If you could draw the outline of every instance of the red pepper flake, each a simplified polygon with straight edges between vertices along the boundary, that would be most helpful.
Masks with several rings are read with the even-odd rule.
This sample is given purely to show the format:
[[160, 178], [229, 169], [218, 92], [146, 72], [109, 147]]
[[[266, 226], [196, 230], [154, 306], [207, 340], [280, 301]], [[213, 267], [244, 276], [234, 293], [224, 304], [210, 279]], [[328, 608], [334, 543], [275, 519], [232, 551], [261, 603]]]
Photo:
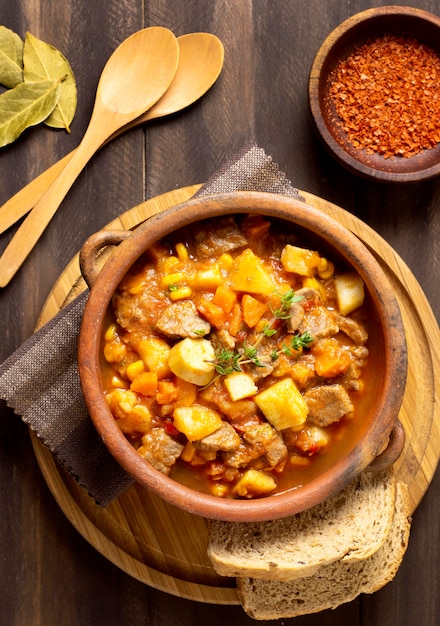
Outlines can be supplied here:
[[182, 433], [175, 427], [174, 423], [167, 419], [163, 421], [163, 427], [165, 432], [171, 436], [178, 438]]
[[339, 117], [338, 122], [354, 147], [360, 150], [364, 149], [369, 154], [377, 153], [385, 158], [414, 156], [423, 150], [435, 147], [440, 141], [440, 56], [434, 50], [414, 39], [401, 36], [388, 35], [369, 41], [357, 48], [353, 54], [339, 64], [331, 76], [330, 98]]

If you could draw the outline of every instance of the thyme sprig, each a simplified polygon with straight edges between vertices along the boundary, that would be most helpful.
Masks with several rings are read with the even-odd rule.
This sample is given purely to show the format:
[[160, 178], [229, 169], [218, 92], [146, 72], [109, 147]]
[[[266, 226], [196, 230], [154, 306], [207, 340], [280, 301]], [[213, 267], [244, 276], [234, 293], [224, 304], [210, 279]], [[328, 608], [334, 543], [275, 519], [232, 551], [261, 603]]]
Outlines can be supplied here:
[[280, 349], [272, 351], [269, 356], [259, 357], [257, 348], [265, 338], [269, 338], [275, 335], [278, 331], [273, 326], [277, 320], [288, 320], [291, 316], [290, 308], [292, 303], [302, 301], [302, 296], [296, 296], [293, 288], [285, 293], [280, 295], [280, 304], [278, 308], [274, 310], [271, 307], [272, 319], [266, 322], [262, 330], [254, 344], [250, 346], [243, 345], [242, 349], [236, 350], [230, 350], [223, 348], [218, 349], [216, 353], [216, 357], [214, 362], [217, 373], [221, 375], [226, 375], [236, 372], [242, 372], [242, 365], [251, 364], [257, 367], [266, 367], [268, 362], [277, 360], [279, 356], [283, 353], [288, 356], [292, 356], [294, 352], [308, 347], [313, 340], [311, 334], [307, 331], [301, 335], [297, 334], [292, 336], [289, 342], [283, 345]]
[[271, 360], [277, 360], [280, 354], [284, 353], [287, 356], [292, 356], [294, 351], [298, 351], [303, 348], [307, 348], [313, 340], [313, 338], [310, 333], [307, 331], [301, 335], [293, 335], [291, 338], [289, 343], [284, 345], [278, 350], [271, 353]]
[[235, 371], [241, 372], [241, 367], [239, 362], [242, 356], [239, 352], [229, 350], [222, 348], [216, 351], [215, 368], [218, 373], [222, 375], [227, 375], [232, 373]]
[[292, 303], [296, 302], [300, 302], [304, 297], [300, 295], [296, 295], [294, 289], [290, 289], [285, 293], [280, 295], [280, 306], [275, 310], [271, 309], [274, 319], [280, 319], [285, 320], [289, 319], [291, 315], [290, 310]]

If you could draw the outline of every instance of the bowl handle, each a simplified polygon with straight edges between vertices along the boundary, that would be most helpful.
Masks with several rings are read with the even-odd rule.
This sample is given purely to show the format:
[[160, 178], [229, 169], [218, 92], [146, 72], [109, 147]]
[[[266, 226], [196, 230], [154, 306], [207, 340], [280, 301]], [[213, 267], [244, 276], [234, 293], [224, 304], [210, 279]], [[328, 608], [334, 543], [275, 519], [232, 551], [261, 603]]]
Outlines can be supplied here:
[[112, 245], [118, 245], [132, 234], [131, 231], [113, 230], [102, 230], [92, 235], [86, 240], [81, 249], [79, 255], [79, 260], [81, 272], [90, 289], [95, 282], [102, 266], [102, 256], [103, 248]]
[[401, 423], [398, 419], [390, 435], [388, 444], [384, 451], [379, 454], [370, 464], [366, 469], [366, 471], [381, 471], [388, 468], [394, 464], [400, 456], [403, 450], [405, 443], [405, 432]]

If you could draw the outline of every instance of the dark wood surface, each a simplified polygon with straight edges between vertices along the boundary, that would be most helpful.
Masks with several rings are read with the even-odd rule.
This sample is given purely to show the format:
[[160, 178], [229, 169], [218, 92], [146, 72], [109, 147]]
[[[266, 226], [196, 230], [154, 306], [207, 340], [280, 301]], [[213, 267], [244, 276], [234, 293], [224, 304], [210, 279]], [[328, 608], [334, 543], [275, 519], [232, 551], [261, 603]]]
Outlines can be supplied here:
[[[90, 117], [97, 81], [107, 58], [125, 37], [145, 26], [164, 25], [178, 34], [204, 30], [220, 36], [226, 49], [223, 74], [205, 98], [182, 113], [135, 130], [109, 144], [87, 166], [28, 260], [9, 286], [0, 291], [1, 330], [0, 361], [4, 359], [29, 337], [52, 285], [88, 236], [134, 205], [167, 191], [203, 181], [245, 144], [253, 140], [266, 150], [297, 186], [345, 208], [374, 228], [393, 246], [418, 278], [438, 320], [440, 309], [440, 179], [407, 186], [384, 185], [368, 182], [346, 172], [329, 157], [315, 136], [308, 111], [307, 80], [312, 59], [326, 35], [345, 18], [368, 7], [390, 4], [363, 0], [115, 0], [66, 0], [62, 2], [35, 2], [31, 0], [0, 0], [0, 23], [24, 36], [26, 30], [61, 49], [70, 61], [78, 82], [79, 107], [70, 135], [40, 127], [30, 130], [11, 146], [0, 149], [0, 204], [52, 163], [78, 144]], [[145, 586], [106, 560], [80, 536], [58, 508], [41, 475], [32, 450], [28, 430], [4, 403], [0, 403], [0, 623], [6, 626], [139, 626], [255, 624], [239, 606], [213, 606], [178, 598]], [[277, 623], [294, 625], [433, 626], [440, 623], [440, 589], [438, 572], [440, 559], [440, 475], [438, 471], [414, 517], [409, 549], [395, 580], [373, 596], [364, 596], [336, 610]], [[440, 14], [439, 0], [405, 2], [400, 3]], [[0, 238], [0, 252], [5, 247], [15, 229], [11, 229]]]

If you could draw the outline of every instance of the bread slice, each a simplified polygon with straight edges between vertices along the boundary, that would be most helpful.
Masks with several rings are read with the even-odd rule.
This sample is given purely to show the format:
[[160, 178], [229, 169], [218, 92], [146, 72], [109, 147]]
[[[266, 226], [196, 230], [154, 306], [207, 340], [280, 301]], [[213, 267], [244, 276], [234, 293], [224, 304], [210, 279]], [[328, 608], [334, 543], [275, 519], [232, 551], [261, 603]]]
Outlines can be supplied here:
[[361, 593], [372, 594], [393, 579], [402, 561], [408, 544], [410, 531], [409, 503], [407, 487], [398, 482], [395, 512], [392, 528], [385, 543], [376, 553], [361, 561], [349, 562], [341, 560], [324, 565], [312, 576], [289, 582], [247, 578], [237, 579], [238, 593], [244, 609], [249, 616], [257, 620], [267, 620], [292, 617], [315, 613], [328, 609], [333, 609], [356, 598]]
[[393, 469], [388, 469], [377, 473], [365, 472], [344, 489], [324, 502], [306, 511], [284, 519], [260, 523], [234, 523], [215, 520], [211, 523], [209, 532], [208, 555], [215, 570], [220, 575], [234, 577], [249, 577], [279, 580], [290, 580], [311, 575], [323, 565], [342, 559], [347, 562], [366, 558], [378, 550], [384, 543], [391, 527], [396, 497], [396, 481]]

